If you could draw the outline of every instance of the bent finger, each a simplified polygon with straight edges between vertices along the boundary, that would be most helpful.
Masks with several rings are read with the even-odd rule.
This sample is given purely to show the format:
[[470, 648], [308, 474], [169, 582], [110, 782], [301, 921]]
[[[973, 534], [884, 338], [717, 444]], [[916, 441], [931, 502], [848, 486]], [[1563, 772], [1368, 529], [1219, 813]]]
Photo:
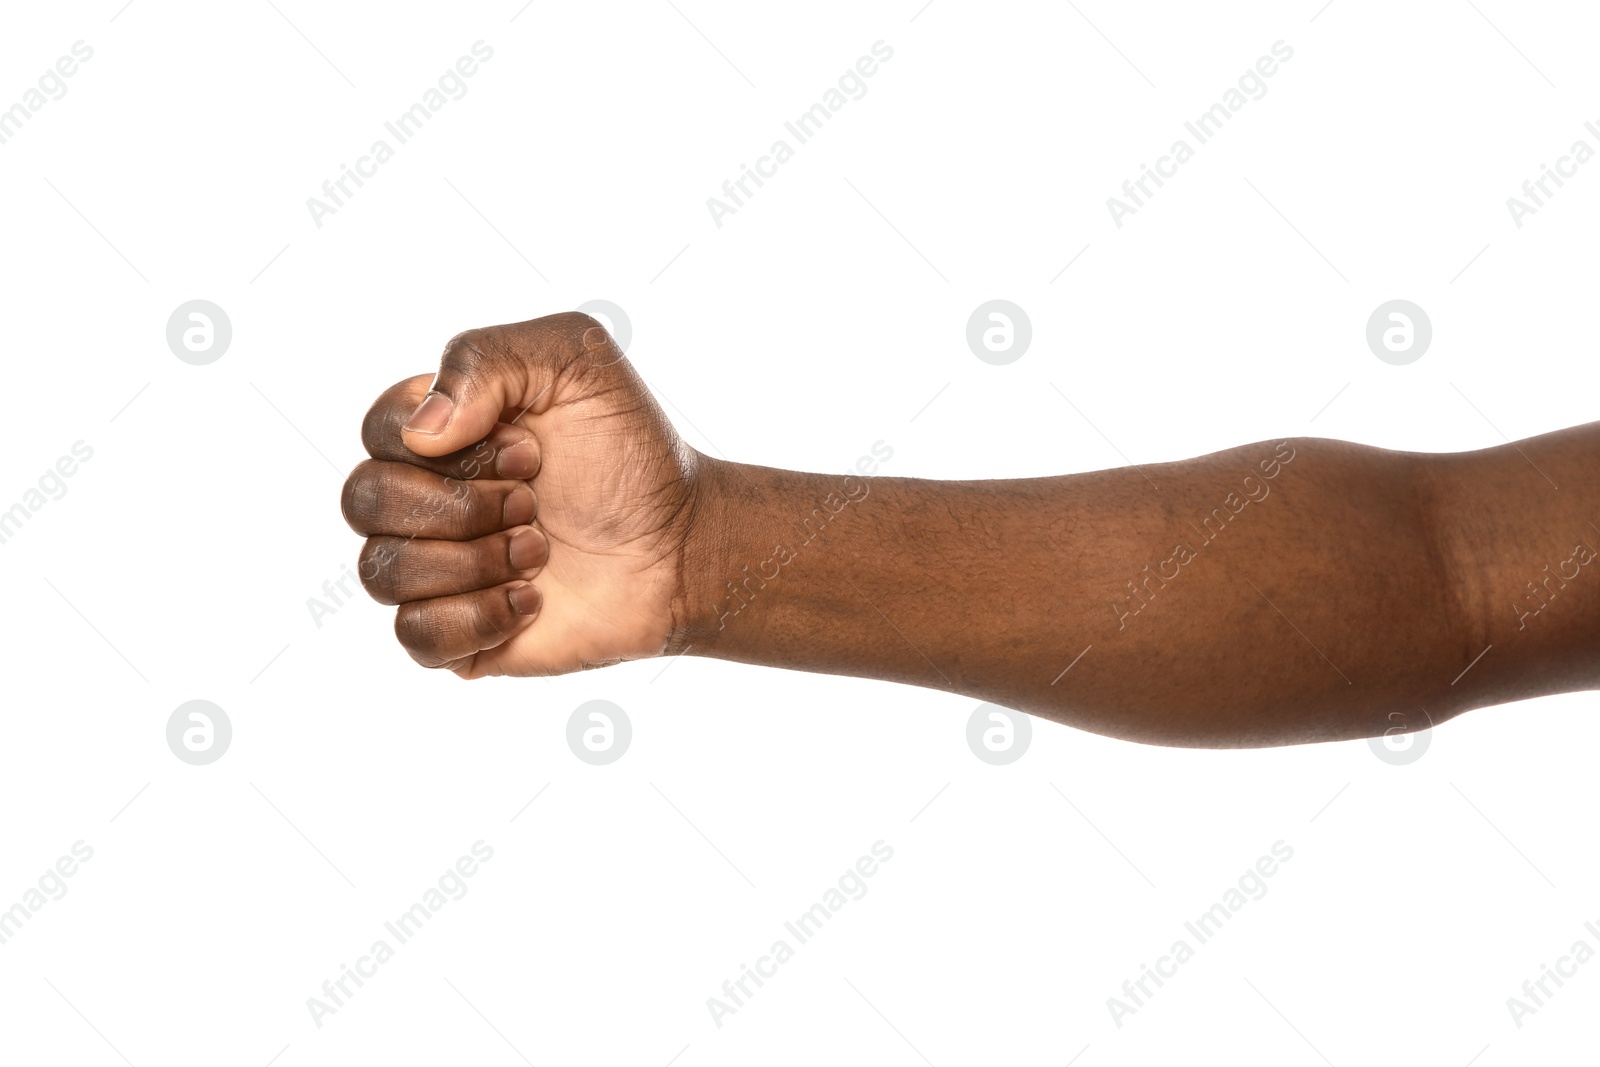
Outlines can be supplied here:
[[533, 490], [521, 480], [456, 481], [405, 463], [365, 460], [354, 469], [342, 487], [341, 508], [349, 526], [366, 537], [384, 535], [465, 542], [533, 521], [538, 507]]
[[360, 554], [358, 574], [363, 587], [377, 602], [392, 605], [464, 593], [518, 580], [533, 579], [549, 558], [549, 543], [543, 532], [532, 526], [523, 526], [466, 542], [387, 536], [369, 537]]
[[410, 602], [400, 606], [396, 612], [395, 633], [401, 645], [415, 661], [426, 667], [452, 667], [482, 651], [499, 646], [532, 622], [542, 605], [542, 594], [531, 582], [518, 581], [469, 593]]

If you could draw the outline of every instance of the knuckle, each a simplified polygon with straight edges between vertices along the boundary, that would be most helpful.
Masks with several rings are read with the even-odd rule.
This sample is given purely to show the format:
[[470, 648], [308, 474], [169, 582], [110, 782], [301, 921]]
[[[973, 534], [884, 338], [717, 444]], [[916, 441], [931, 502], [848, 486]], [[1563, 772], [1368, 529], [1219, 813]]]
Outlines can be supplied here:
[[500, 526], [503, 510], [498, 500], [470, 483], [456, 481], [451, 499], [455, 506], [451, 510], [449, 518], [451, 531], [457, 540], [474, 539]]
[[586, 361], [596, 366], [608, 366], [619, 361], [622, 357], [622, 352], [608, 332], [602, 327], [597, 326], [585, 331], [581, 341], [582, 356]]
[[459, 401], [460, 397], [453, 394], [452, 390], [460, 385], [499, 368], [505, 361], [505, 346], [497, 333], [488, 328], [473, 328], [455, 335], [446, 345], [441, 358], [439, 375], [433, 387]]
[[385, 392], [368, 410], [363, 419], [361, 430], [361, 439], [364, 447], [370, 455], [377, 456], [388, 451], [391, 433], [393, 405], [389, 401], [389, 394]]
[[496, 536], [472, 545], [469, 561], [463, 569], [468, 573], [475, 588], [482, 589], [506, 580], [510, 573], [507, 536]]
[[444, 491], [435, 488], [437, 478], [417, 468], [391, 463], [375, 475], [371, 492], [385, 524], [384, 532], [415, 537], [432, 537], [441, 532], [448, 536], [457, 537], [462, 526], [460, 486], [467, 484], [447, 479]]
[[365, 530], [376, 516], [381, 502], [373, 460], [365, 460], [358, 464], [347, 477], [341, 491], [341, 510], [348, 525], [359, 532]]
[[489, 606], [494, 593], [488, 591], [481, 595], [469, 597], [464, 607], [463, 627], [474, 636], [479, 645], [488, 643], [491, 638], [502, 638], [506, 635]]
[[574, 311], [559, 316], [569, 351], [589, 362], [600, 365], [608, 364], [621, 357], [621, 352], [605, 325], [591, 314]]
[[410, 652], [414, 649], [420, 637], [420, 614], [423, 609], [411, 604], [403, 604], [398, 607], [394, 617], [393, 629], [398, 643]]
[[473, 480], [485, 475], [496, 456], [496, 451], [487, 438], [453, 456], [451, 466], [452, 476], [465, 480]]
[[560, 317], [575, 335], [581, 336], [592, 329], [605, 329], [600, 320], [585, 312], [573, 311], [561, 313]]
[[487, 328], [475, 327], [458, 332], [447, 341], [445, 348], [446, 353], [459, 348], [463, 348], [473, 351], [481, 351], [482, 347], [481, 342], [488, 332]]
[[376, 464], [368, 480], [369, 485], [366, 492], [370, 497], [374, 515], [386, 517], [404, 503], [407, 498], [416, 495], [396, 466], [388, 464]]
[[399, 554], [405, 543], [402, 539], [390, 537], [369, 538], [361, 551], [358, 563], [358, 577], [367, 593], [376, 601], [383, 604], [396, 604], [400, 602], [397, 572]]
[[396, 612], [394, 627], [397, 641], [420, 663], [431, 666], [435, 659], [434, 652], [440, 636], [440, 630], [434, 605], [423, 603], [400, 604]]
[[478, 493], [470, 487], [469, 483], [447, 478], [442, 490], [436, 492], [431, 489], [420, 494], [410, 510], [410, 516], [425, 537], [458, 541], [475, 536], [474, 531], [480, 520], [480, 510], [477, 504]]

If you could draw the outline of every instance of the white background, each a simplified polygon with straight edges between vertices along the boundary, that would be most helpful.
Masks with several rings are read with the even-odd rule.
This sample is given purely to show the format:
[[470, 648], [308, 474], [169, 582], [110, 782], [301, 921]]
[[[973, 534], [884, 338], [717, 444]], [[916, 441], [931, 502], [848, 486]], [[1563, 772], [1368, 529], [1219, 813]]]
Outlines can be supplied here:
[[[644, 662], [553, 680], [465, 682], [415, 667], [391, 638], [390, 611], [360, 597], [315, 624], [306, 605], [357, 553], [337, 506], [366, 405], [393, 380], [429, 370], [452, 333], [611, 299], [632, 318], [631, 356], [687, 439], [705, 452], [776, 465], [841, 472], [880, 438], [895, 449], [882, 473], [952, 478], [1045, 475], [1180, 458], [1270, 437], [1319, 434], [1411, 450], [1470, 450], [1593, 418], [1596, 162], [1518, 229], [1504, 202], [1600, 118], [1594, 14], [1582, 5], [1350, 0], [1223, 4], [725, 3], [340, 5], [104, 0], [11, 8], [0, 41], [0, 107], [12, 105], [79, 39], [95, 54], [0, 152], [7, 375], [0, 511], [81, 439], [94, 455], [0, 552], [6, 633], [0, 909], [16, 902], [79, 839], [95, 854], [0, 952], [0, 1059], [68, 1064], [607, 1063], [1144, 1064], [1211, 1055], [1271, 1064], [1572, 1062], [1600, 994], [1600, 963], [1590, 964], [1517, 1029], [1505, 1001], [1600, 921], [1600, 869], [1592, 848], [1594, 697], [1575, 694], [1478, 712], [1439, 730], [1419, 762], [1387, 765], [1365, 743], [1211, 753], [1136, 747], [1037, 720], [1031, 750], [1008, 768], [981, 764], [964, 743], [973, 701], [929, 691], [696, 660]], [[825, 129], [719, 229], [704, 204], [881, 39], [895, 54]], [[1280, 39], [1295, 52], [1254, 99], [1120, 230], [1105, 204]], [[305, 1005], [480, 838], [495, 858], [320, 1029]], [[1106, 1003], [1281, 839], [1295, 854], [1228, 926], [1119, 1029]], [[338, 212], [315, 227], [305, 203], [481, 39], [494, 58]], [[879, 839], [895, 857], [720, 1029], [705, 1005]], [[991, 297], [1018, 302], [1033, 320], [1033, 346], [1009, 367], [980, 363], [963, 339], [968, 314]], [[1427, 309], [1435, 340], [1414, 365], [1380, 363], [1362, 336], [1373, 307], [1399, 297]], [[600, 697], [627, 709], [635, 740], [612, 766], [581, 764], [563, 740], [572, 709]], [[193, 768], [167, 750], [167, 716], [196, 697], [225, 708], [235, 736], [220, 762]], [[227, 310], [233, 345], [209, 367], [180, 363], [164, 340], [168, 314], [197, 297]]]

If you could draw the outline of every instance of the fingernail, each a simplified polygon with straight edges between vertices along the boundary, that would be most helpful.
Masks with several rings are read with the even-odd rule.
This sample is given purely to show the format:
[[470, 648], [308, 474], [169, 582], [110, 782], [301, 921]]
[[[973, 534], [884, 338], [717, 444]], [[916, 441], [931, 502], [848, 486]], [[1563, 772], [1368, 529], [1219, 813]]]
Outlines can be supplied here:
[[524, 583], [509, 589], [508, 598], [513, 609], [520, 615], [531, 616], [538, 611], [542, 598], [537, 588], [530, 583]]
[[533, 447], [527, 443], [521, 443], [502, 450], [496, 460], [496, 472], [503, 478], [518, 479], [529, 478], [535, 473], [537, 460]]
[[403, 428], [417, 432], [427, 434], [436, 434], [442, 431], [448, 422], [453, 408], [453, 402], [443, 394], [436, 392], [430, 392], [405, 424]]
[[525, 486], [518, 486], [507, 495], [503, 507], [503, 526], [507, 528], [529, 524], [535, 516], [535, 498], [532, 490]]
[[517, 531], [510, 537], [508, 554], [511, 567], [519, 571], [529, 570], [543, 565], [548, 555], [548, 543], [544, 535], [534, 527], [526, 527]]

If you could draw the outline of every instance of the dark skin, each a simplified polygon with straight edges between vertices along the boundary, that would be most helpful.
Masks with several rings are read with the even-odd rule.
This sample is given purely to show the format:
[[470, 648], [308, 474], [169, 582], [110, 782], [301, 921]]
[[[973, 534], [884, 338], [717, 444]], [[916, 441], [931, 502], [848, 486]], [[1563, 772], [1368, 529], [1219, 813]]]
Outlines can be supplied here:
[[344, 516], [367, 539], [358, 573], [374, 598], [397, 606], [396, 635], [415, 661], [464, 676], [554, 674], [626, 660], [681, 653], [927, 686], [1001, 704], [1097, 733], [1146, 743], [1204, 747], [1262, 746], [1357, 738], [1433, 726], [1469, 709], [1600, 684], [1600, 527], [1600, 422], [1466, 454], [1403, 453], [1324, 439], [1273, 440], [1179, 462], [1030, 480], [938, 481], [868, 474], [807, 474], [717, 460], [687, 447], [604, 329], [586, 315], [566, 314], [463, 333], [447, 345], [438, 374], [401, 381], [378, 398], [362, 428], [369, 454], [344, 485]]

